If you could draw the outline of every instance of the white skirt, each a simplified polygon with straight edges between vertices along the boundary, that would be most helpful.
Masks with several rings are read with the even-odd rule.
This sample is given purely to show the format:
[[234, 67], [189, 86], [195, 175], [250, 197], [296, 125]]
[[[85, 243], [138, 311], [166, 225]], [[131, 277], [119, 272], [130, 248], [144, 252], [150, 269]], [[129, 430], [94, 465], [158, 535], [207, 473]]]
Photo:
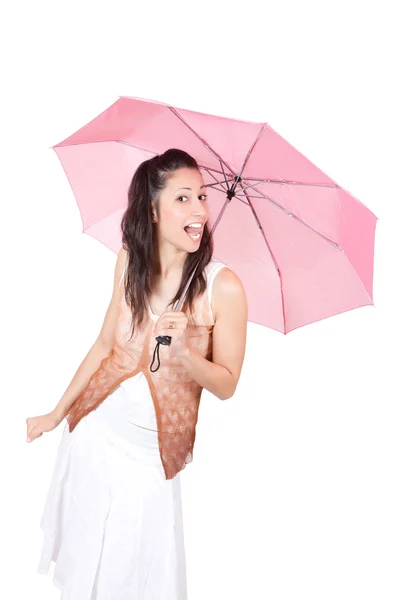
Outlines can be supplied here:
[[61, 600], [187, 600], [186, 571], [180, 481], [180, 472], [172, 479], [166, 480], [159, 453], [156, 431], [133, 426], [138, 443], [132, 443], [112, 430], [100, 413], [94, 410], [81, 420], [71, 434], [66, 423], [56, 458], [54, 470], [40, 526], [43, 531], [44, 537], [38, 572], [47, 575], [52, 561], [54, 562], [53, 583], [62, 590]]

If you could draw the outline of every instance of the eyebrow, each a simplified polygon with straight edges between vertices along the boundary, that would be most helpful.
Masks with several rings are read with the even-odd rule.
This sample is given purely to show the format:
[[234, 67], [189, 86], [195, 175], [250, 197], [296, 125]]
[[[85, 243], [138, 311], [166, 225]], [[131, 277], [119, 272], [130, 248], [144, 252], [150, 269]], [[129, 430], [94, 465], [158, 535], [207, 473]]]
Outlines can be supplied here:
[[[179, 189], [192, 190], [192, 188], [188, 187], [183, 187], [179, 188], [175, 191], [178, 191]], [[206, 185], [202, 185], [200, 189], [204, 188], [205, 186], [206, 188]]]

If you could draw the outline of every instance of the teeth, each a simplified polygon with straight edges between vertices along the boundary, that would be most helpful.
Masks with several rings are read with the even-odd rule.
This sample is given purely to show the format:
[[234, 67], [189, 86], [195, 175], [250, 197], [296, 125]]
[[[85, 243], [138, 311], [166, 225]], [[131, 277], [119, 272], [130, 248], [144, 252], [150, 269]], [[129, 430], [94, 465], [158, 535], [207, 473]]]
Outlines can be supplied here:
[[[193, 224], [186, 226], [185, 229], [188, 235], [194, 240], [198, 240], [201, 236], [201, 231], [199, 230], [203, 230], [203, 224], [201, 223], [193, 223]], [[192, 229], [198, 228], [199, 232], [195, 234], [186, 230], [189, 228]]]

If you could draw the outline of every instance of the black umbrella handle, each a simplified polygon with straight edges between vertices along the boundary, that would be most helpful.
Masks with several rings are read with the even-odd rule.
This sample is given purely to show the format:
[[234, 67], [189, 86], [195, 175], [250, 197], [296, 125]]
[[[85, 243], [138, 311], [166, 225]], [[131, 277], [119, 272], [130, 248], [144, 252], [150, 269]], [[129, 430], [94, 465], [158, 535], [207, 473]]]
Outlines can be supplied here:
[[171, 344], [171, 340], [172, 340], [171, 336], [157, 336], [156, 339], [160, 344], [169, 346]]

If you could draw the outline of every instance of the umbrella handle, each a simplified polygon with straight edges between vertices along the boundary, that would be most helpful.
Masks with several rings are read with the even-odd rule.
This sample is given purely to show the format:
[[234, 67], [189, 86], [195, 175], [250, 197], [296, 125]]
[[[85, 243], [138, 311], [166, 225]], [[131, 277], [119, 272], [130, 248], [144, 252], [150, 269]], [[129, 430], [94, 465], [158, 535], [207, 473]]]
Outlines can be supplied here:
[[[156, 338], [157, 344], [154, 350], [152, 362], [150, 366], [150, 371], [154, 372], [158, 370], [160, 366], [159, 351], [160, 344], [168, 346], [170, 345], [172, 340], [171, 336], [157, 336]], [[190, 285], [200, 261], [196, 265], [187, 283], [180, 299], [178, 303], [174, 309], [174, 312], [179, 311], [183, 303]], [[156, 356], [158, 361], [158, 366], [154, 369], [152, 369], [153, 364]]]
[[171, 343], [171, 336], [157, 336], [156, 339], [160, 344], [166, 345], [170, 345]]

